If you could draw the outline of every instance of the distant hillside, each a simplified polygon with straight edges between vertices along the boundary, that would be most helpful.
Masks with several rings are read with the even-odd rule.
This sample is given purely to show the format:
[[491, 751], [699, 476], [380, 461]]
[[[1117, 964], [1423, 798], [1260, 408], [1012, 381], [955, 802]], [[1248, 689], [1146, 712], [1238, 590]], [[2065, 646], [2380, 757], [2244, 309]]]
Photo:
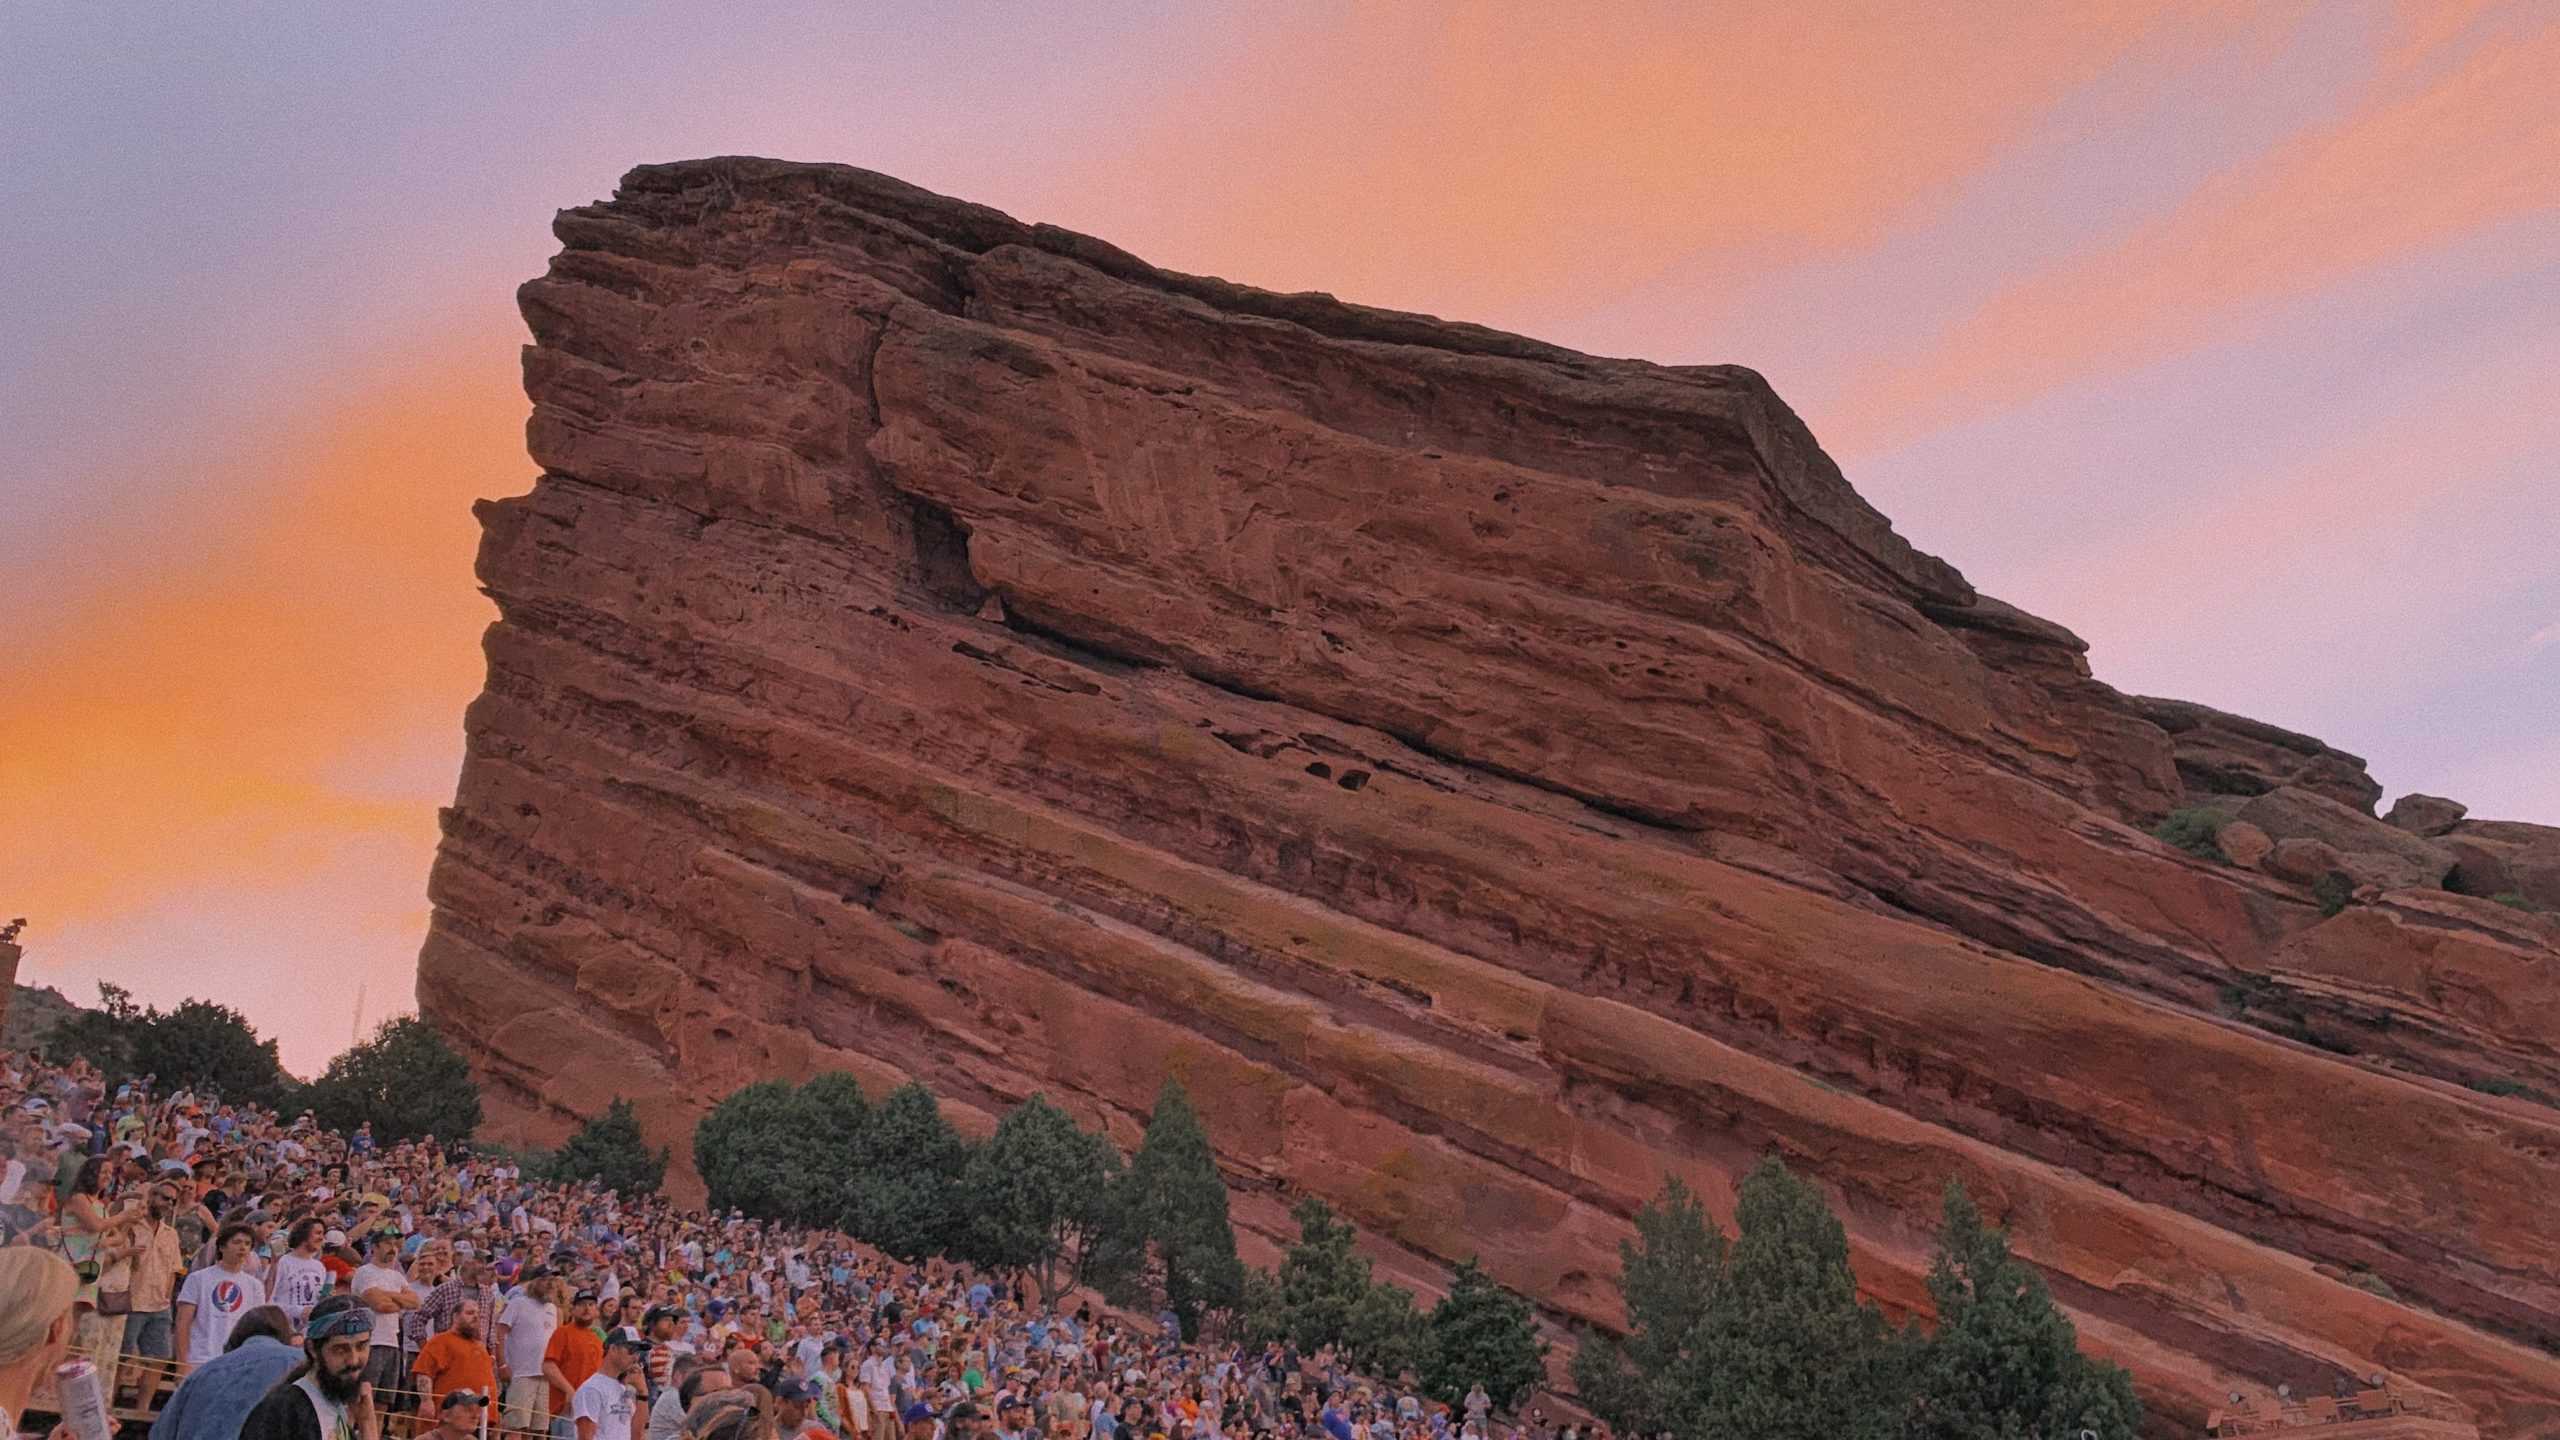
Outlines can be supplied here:
[[0, 1048], [21, 1049], [40, 1042], [56, 1024], [82, 1009], [54, 988], [17, 985], [14, 989], [4, 1029], [0, 1029]]

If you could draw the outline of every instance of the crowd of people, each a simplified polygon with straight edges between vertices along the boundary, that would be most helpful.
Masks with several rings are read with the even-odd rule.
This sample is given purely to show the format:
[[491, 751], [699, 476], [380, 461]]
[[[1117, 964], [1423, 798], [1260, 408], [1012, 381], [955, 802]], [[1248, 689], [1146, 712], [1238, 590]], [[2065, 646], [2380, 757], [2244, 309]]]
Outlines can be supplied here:
[[111, 1084], [88, 1064], [0, 1053], [0, 1440], [46, 1399], [54, 1363], [67, 1353], [91, 1359], [114, 1404], [155, 1412], [153, 1440], [347, 1440], [517, 1432], [550, 1440], [1576, 1440], [1535, 1411], [1498, 1426], [1481, 1386], [1454, 1407], [1352, 1374], [1335, 1353], [1184, 1340], [1175, 1324], [1112, 1313], [1083, 1296], [1034, 1297], [1024, 1285], [943, 1261], [901, 1264], [847, 1238], [529, 1177], [501, 1155], [471, 1153], [427, 1138], [384, 1144], [362, 1125], [351, 1134], [138, 1078]]

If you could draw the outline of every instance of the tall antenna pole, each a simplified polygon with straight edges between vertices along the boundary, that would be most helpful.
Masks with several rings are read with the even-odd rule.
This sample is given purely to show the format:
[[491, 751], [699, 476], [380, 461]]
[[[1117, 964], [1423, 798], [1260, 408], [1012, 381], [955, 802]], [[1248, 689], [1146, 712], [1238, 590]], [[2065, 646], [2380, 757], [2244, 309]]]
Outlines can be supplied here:
[[351, 1021], [350, 1038], [350, 1049], [361, 1042], [361, 1028], [364, 1011], [366, 988], [366, 981], [360, 978], [355, 998], [354, 1011]]

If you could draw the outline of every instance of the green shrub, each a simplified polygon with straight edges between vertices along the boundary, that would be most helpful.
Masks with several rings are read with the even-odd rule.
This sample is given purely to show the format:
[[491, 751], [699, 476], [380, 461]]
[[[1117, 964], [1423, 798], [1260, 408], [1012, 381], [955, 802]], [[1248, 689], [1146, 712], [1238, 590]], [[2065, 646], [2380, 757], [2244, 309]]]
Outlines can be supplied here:
[[2311, 887], [2314, 899], [2318, 902], [2323, 916], [2333, 916], [2341, 912], [2352, 899], [2353, 885], [2345, 874], [2335, 871], [2330, 871], [2320, 876]]
[[2495, 903], [2514, 909], [2531, 912], [2538, 908], [2519, 891], [2510, 890], [2499, 893], [2491, 897]]
[[2203, 807], [2189, 807], [2173, 811], [2149, 832], [2153, 837], [2200, 858], [2219, 863], [2229, 863], [2217, 840], [2220, 831], [2233, 818], [2223, 812]]

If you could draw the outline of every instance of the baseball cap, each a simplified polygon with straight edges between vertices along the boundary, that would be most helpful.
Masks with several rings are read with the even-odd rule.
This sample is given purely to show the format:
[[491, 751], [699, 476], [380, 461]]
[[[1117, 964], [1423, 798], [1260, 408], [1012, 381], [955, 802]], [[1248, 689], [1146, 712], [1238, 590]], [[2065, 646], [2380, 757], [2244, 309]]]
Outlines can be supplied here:
[[579, 1288], [573, 1293], [572, 1300], [573, 1304], [598, 1301], [598, 1292], [593, 1287]]
[[439, 1397], [438, 1408], [442, 1410], [466, 1406], [485, 1406], [488, 1402], [487, 1396], [471, 1389], [457, 1388], [446, 1392]]
[[930, 1404], [920, 1401], [911, 1403], [902, 1414], [903, 1423], [912, 1423], [931, 1420], [936, 1417]]
[[347, 1237], [344, 1231], [334, 1228], [327, 1231], [324, 1236], [324, 1244], [332, 1247], [345, 1245], [347, 1241]]
[[788, 1376], [777, 1378], [771, 1392], [780, 1401], [808, 1401], [816, 1398], [817, 1392], [814, 1387], [803, 1380]]

